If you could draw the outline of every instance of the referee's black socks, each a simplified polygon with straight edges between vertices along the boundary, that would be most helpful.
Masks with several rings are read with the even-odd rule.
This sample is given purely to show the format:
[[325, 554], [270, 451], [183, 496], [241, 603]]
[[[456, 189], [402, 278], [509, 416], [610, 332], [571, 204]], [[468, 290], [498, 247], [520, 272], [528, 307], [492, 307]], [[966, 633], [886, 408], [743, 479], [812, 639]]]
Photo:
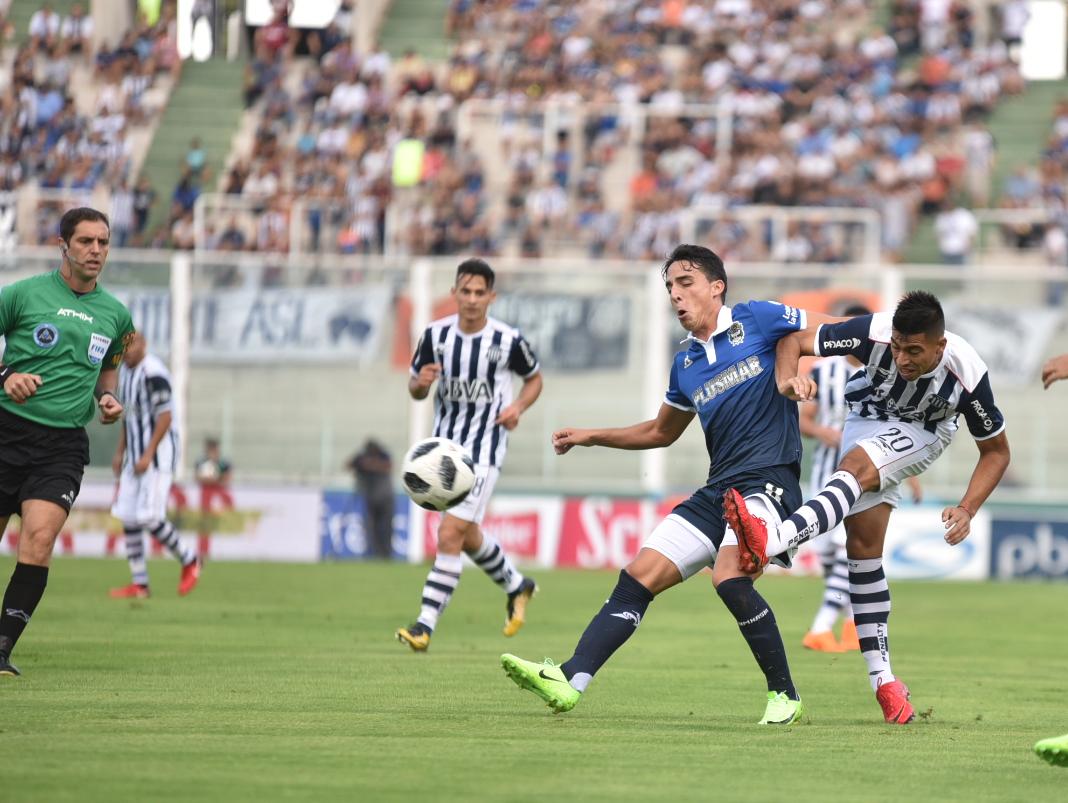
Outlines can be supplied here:
[[775, 617], [768, 604], [756, 590], [751, 577], [736, 577], [721, 582], [717, 587], [717, 592], [737, 621], [741, 632], [766, 678], [768, 691], [785, 692], [790, 699], [799, 699], [790, 674], [785, 650]]
[[4, 595], [0, 617], [0, 652], [10, 654], [29, 621], [45, 590], [49, 568], [17, 562]]

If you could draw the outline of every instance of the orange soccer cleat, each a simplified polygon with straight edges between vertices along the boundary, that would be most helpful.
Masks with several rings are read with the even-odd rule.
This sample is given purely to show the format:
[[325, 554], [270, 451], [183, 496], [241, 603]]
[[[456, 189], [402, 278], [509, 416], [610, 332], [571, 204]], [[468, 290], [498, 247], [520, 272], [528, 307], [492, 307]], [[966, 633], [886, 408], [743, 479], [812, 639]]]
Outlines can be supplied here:
[[842, 651], [860, 651], [860, 644], [855, 623], [853, 619], [846, 619], [843, 625], [842, 635], [839, 643]]
[[178, 595], [184, 596], [190, 593], [196, 586], [199, 580], [202, 566], [201, 560], [198, 557], [193, 563], [183, 566], [178, 587]]
[[761, 519], [750, 514], [743, 498], [737, 490], [730, 488], [724, 495], [723, 500], [724, 516], [738, 538], [738, 544], [740, 569], [749, 574], [754, 574], [763, 569], [769, 561], [766, 551], [768, 539], [766, 525]]
[[846, 651], [839, 644], [831, 630], [817, 632], [812, 630], [806, 633], [802, 641], [803, 647], [812, 650], [831, 653], [838, 653]]
[[132, 583], [126, 586], [110, 589], [109, 596], [114, 599], [145, 599], [150, 597], [150, 591], [148, 586], [139, 584]]

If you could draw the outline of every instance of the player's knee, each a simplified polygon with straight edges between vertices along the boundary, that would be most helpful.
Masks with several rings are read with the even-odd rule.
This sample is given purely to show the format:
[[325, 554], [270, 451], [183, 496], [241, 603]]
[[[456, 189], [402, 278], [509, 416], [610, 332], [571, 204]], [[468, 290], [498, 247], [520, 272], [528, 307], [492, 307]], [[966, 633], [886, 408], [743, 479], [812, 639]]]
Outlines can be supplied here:
[[843, 456], [837, 469], [850, 473], [856, 480], [863, 491], [872, 491], [880, 489], [881, 480], [878, 471], [871, 459], [862, 447], [856, 446]]
[[477, 531], [477, 525], [471, 522], [467, 522], [452, 516], [444, 516], [438, 530], [438, 547], [450, 553], [460, 552], [468, 538], [469, 529]]

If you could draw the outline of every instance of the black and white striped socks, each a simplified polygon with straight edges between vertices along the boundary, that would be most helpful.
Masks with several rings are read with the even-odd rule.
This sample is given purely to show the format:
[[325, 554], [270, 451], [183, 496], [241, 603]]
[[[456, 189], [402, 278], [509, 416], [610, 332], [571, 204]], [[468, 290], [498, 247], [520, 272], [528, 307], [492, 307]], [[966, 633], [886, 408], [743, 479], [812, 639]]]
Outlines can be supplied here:
[[851, 618], [849, 573], [845, 547], [841, 546], [836, 549], [833, 562], [826, 575], [823, 600], [811, 627], [811, 632], [823, 632], [832, 630], [839, 616], [843, 615], [847, 618]]
[[861, 650], [868, 667], [870, 680], [873, 691], [878, 691], [880, 683], [889, 683], [895, 680], [890, 664], [888, 637], [888, 619], [891, 608], [890, 593], [882, 566], [882, 557], [866, 559], [849, 559], [849, 570], [850, 597]]
[[432, 631], [436, 626], [438, 618], [447, 606], [458, 585], [463, 567], [463, 558], [459, 555], [438, 554], [423, 586], [421, 609], [417, 621]]
[[818, 494], [800, 507], [777, 528], [777, 532], [768, 531], [768, 544], [766, 549], [767, 555], [775, 555], [797, 546], [833, 529], [840, 524], [862, 493], [858, 482], [852, 474], [839, 470], [830, 476], [826, 484]]
[[126, 556], [130, 567], [133, 584], [144, 586], [149, 586], [149, 578], [144, 547], [143, 528], [124, 525], [124, 535]]
[[182, 566], [187, 566], [196, 561], [196, 553], [191, 546], [182, 541], [172, 523], [164, 519], [164, 521], [150, 528], [150, 534], [165, 547], [175, 558], [179, 560]]
[[511, 593], [517, 590], [522, 583], [523, 575], [517, 571], [498, 541], [490, 535], [483, 533], [483, 542], [478, 549], [467, 553], [472, 560], [500, 587], [507, 593]]

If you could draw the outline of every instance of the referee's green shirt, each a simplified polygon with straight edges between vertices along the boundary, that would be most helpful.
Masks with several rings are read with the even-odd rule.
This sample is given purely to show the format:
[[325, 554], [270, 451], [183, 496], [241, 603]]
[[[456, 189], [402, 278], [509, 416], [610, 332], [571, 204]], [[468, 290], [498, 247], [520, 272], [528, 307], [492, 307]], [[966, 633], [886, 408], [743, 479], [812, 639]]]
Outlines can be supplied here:
[[117, 299], [98, 285], [92, 291], [79, 297], [56, 271], [18, 281], [0, 289], [0, 333], [7, 339], [2, 362], [16, 372], [38, 374], [43, 382], [34, 395], [23, 404], [17, 404], [0, 389], [0, 407], [14, 414], [47, 426], [67, 428], [82, 427], [93, 417], [96, 407], [94, 392], [101, 369], [118, 367], [128, 337], [134, 330], [129, 310]]

